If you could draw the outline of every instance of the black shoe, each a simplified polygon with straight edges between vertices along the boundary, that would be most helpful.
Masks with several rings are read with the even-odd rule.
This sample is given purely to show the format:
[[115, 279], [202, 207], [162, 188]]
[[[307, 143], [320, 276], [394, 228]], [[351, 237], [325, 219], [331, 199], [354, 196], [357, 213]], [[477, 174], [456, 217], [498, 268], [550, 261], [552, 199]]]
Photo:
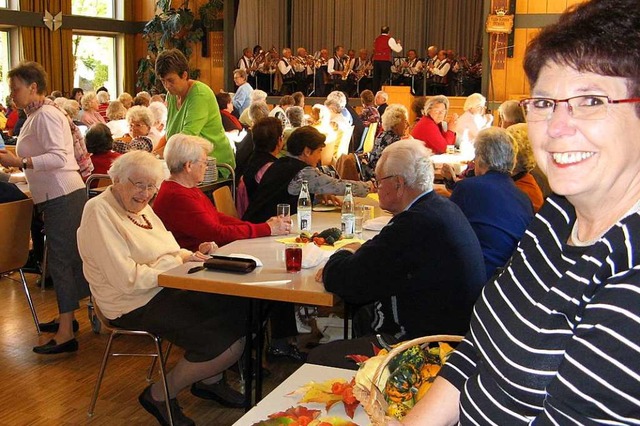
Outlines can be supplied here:
[[[39, 327], [41, 331], [41, 332], [52, 333], [56, 333], [59, 329], [59, 323], [54, 319], [49, 322], [45, 323], [39, 323]], [[73, 320], [73, 332], [77, 332], [79, 329], [79, 323], [75, 320]]]
[[300, 353], [296, 345], [287, 345], [287, 348], [274, 347], [270, 347], [267, 351], [267, 356], [273, 358], [288, 358], [295, 361], [300, 362], [306, 362], [307, 357], [306, 353]]
[[33, 348], [33, 352], [40, 354], [58, 354], [68, 352], [74, 352], [78, 350], [78, 341], [74, 338], [64, 343], [58, 344], [53, 338], [47, 343], [43, 345], [37, 346]]
[[191, 393], [195, 396], [205, 399], [213, 400], [226, 407], [233, 408], [244, 408], [246, 405], [244, 395], [228, 386], [223, 378], [222, 380], [214, 384], [206, 384], [199, 382], [194, 383], [191, 388]]
[[[166, 406], [165, 401], [155, 401], [151, 395], [151, 384], [139, 395], [138, 400], [144, 409], [155, 417], [162, 426], [170, 426], [169, 417], [166, 411]], [[195, 422], [183, 414], [181, 408], [178, 403], [176, 398], [170, 400], [170, 407], [173, 419], [173, 424], [176, 426], [195, 426]]]

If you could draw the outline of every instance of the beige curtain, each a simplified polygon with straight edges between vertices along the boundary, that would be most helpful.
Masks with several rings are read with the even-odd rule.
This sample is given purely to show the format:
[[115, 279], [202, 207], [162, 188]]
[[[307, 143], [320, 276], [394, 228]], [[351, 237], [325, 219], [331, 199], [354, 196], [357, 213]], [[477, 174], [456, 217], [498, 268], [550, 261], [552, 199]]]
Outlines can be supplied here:
[[235, 62], [241, 57], [243, 48], [248, 47], [252, 49], [256, 45], [261, 45], [265, 51], [274, 46], [280, 52], [285, 46], [286, 35], [287, 31], [286, 18], [286, 0], [241, 0], [239, 4], [238, 15], [234, 35], [235, 42], [234, 49], [236, 53]]
[[[40, 63], [48, 73], [47, 87], [49, 92], [56, 90], [62, 91], [65, 95], [69, 95], [73, 87], [74, 59], [72, 53], [72, 30], [60, 30], [54, 32], [45, 27], [33, 28], [21, 27], [23, 59], [27, 61], [34, 61]], [[67, 14], [71, 14], [71, 0], [20, 0], [20, 7], [22, 11], [28, 11], [42, 13], [47, 10], [54, 16], [60, 12]]]
[[426, 1], [426, 39], [429, 45], [436, 45], [441, 49], [451, 49], [471, 59], [477, 48], [482, 46], [482, 38], [484, 22], [483, 17], [482, 2], [473, 0], [449, 0], [445, 1]]
[[315, 51], [323, 47], [330, 48], [337, 44], [341, 44], [348, 48], [358, 49], [364, 47], [371, 50], [374, 40], [383, 25], [389, 25], [392, 36], [402, 41], [405, 52], [410, 49], [417, 49], [419, 57], [423, 55], [427, 46], [434, 44], [468, 55], [473, 54], [476, 46], [481, 44], [482, 28], [482, 1], [476, 0], [350, 0], [325, 0], [321, 2], [314, 0], [293, 0], [292, 5], [291, 40], [292, 44], [306, 46], [308, 50]]

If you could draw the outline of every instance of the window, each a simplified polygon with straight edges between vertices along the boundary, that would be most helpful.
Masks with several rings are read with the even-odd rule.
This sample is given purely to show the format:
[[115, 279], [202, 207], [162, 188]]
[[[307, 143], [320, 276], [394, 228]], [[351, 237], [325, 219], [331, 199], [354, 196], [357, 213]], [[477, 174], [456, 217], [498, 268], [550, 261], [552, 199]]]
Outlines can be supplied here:
[[[10, 94], [7, 78], [7, 74], [10, 69], [9, 35], [9, 31], [0, 31], [0, 104], [5, 105], [6, 97]], [[5, 4], [6, 7], [6, 1]]]
[[72, 0], [72, 15], [79, 15], [115, 19], [114, 4], [114, 0]]
[[74, 82], [74, 87], [79, 87], [86, 91], [94, 90], [104, 85], [114, 99], [119, 90], [116, 81], [116, 37], [112, 36], [105, 36], [73, 34], [73, 51], [75, 59]]
[[8, 7], [7, 0], [0, 0], [0, 8], [6, 8]]

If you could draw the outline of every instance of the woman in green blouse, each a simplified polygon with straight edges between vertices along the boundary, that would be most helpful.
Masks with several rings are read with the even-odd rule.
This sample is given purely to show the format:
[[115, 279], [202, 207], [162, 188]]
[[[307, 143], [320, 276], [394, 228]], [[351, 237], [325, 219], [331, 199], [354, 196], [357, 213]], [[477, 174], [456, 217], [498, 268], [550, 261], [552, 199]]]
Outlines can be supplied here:
[[[168, 112], [166, 128], [166, 139], [177, 133], [200, 136], [212, 143], [212, 150], [208, 155], [216, 158], [218, 163], [226, 163], [235, 168], [235, 159], [233, 150], [224, 132], [219, 108], [214, 94], [210, 87], [203, 83], [189, 78], [188, 61], [182, 52], [177, 49], [170, 49], [159, 53], [154, 70], [168, 92], [166, 100]], [[160, 154], [164, 147], [164, 143], [159, 143], [156, 152]], [[224, 169], [219, 169], [221, 174], [229, 173]]]

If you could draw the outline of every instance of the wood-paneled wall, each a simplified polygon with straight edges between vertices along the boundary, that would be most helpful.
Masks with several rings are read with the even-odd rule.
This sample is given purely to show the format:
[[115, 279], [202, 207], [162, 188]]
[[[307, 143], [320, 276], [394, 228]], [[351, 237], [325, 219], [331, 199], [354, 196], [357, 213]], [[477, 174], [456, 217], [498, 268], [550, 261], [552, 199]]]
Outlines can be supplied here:
[[[201, 53], [201, 43], [197, 43], [194, 47], [190, 60], [190, 66], [195, 69], [199, 69], [201, 73], [200, 80], [204, 82], [210, 86], [215, 93], [223, 89], [223, 43], [222, 32], [211, 32], [207, 34], [209, 45], [209, 57], [203, 57]], [[143, 0], [141, 1], [135, 1], [134, 12], [134, 21], [147, 21], [152, 19], [155, 13], [155, 0]], [[136, 35], [135, 50], [137, 60], [147, 55], [146, 44], [141, 35]], [[190, 0], [189, 7], [197, 17], [198, 9], [208, 0]], [[173, 7], [179, 7], [182, 1], [174, 0]]]
[[[514, 54], [512, 58], [507, 58], [505, 68], [500, 70], [492, 69], [488, 97], [492, 101], [499, 103], [511, 99], [519, 99], [528, 96], [530, 89], [522, 65], [527, 44], [541, 29], [537, 27], [528, 28], [520, 26], [514, 29]], [[554, 14], [560, 14], [568, 8], [586, 0], [517, 0], [516, 7], [516, 15]]]

